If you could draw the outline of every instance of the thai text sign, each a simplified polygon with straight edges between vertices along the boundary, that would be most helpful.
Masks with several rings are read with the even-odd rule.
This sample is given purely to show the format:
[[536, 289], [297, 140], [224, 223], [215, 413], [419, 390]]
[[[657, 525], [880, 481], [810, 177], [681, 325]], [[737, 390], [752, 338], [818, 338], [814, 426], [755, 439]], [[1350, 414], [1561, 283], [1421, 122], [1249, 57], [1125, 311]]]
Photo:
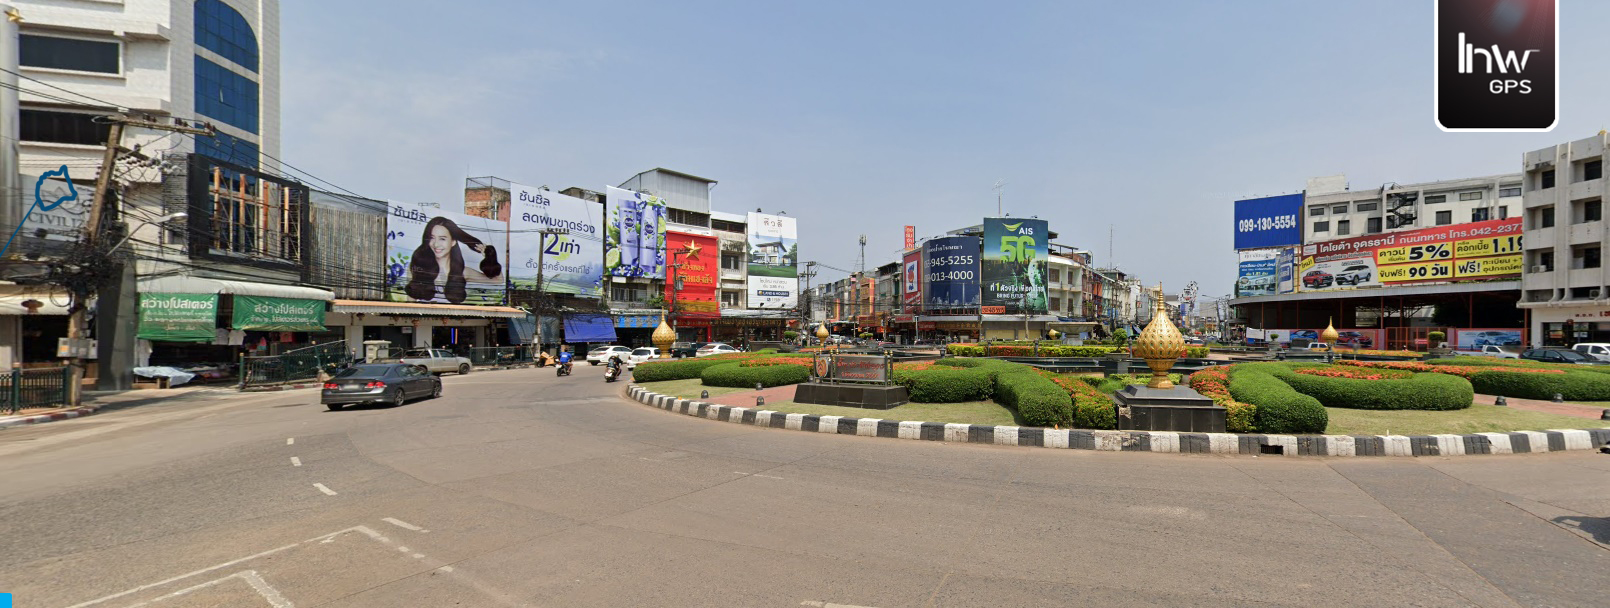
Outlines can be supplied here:
[[[585, 297], [598, 297], [602, 287], [604, 236], [604, 209], [602, 205], [562, 194], [510, 183], [510, 251], [511, 267], [508, 274], [514, 288], [575, 295]], [[561, 231], [561, 234], [544, 234], [543, 231]], [[538, 285], [539, 274], [543, 285]]]
[[213, 342], [216, 336], [217, 294], [146, 293], [141, 295], [137, 333], [137, 338], [156, 341], [185, 342]]
[[325, 301], [315, 300], [235, 295], [233, 301], [232, 328], [239, 329], [274, 331], [324, 331]]
[[836, 355], [832, 355], [833, 361], [830, 378], [835, 380], [859, 382], [888, 382], [888, 367], [886, 357], [879, 355]]
[[1044, 314], [1047, 310], [1047, 290], [1046, 286], [1050, 236], [1046, 220], [1009, 218], [985, 218], [983, 253], [981, 262], [982, 284], [982, 314]]
[[719, 252], [718, 241], [715, 237], [672, 231], [667, 233], [667, 246], [670, 251], [671, 262], [668, 266], [665, 299], [674, 306], [674, 310], [681, 318], [704, 317], [718, 317], [720, 313], [717, 291]]
[[1304, 246], [1299, 271], [1302, 290], [1320, 290], [1351, 286], [1370, 286], [1420, 282], [1453, 282], [1517, 277], [1521, 274], [1523, 265], [1522, 220], [1517, 218], [1476, 222], [1316, 243]]
[[793, 308], [798, 305], [797, 240], [797, 221], [791, 217], [750, 212], [746, 215], [749, 253], [747, 265], [748, 308], [773, 309]]
[[979, 238], [972, 236], [953, 236], [927, 240], [924, 244], [922, 269], [924, 285], [922, 291], [926, 311], [976, 308], [979, 304], [979, 261], [981, 246]]

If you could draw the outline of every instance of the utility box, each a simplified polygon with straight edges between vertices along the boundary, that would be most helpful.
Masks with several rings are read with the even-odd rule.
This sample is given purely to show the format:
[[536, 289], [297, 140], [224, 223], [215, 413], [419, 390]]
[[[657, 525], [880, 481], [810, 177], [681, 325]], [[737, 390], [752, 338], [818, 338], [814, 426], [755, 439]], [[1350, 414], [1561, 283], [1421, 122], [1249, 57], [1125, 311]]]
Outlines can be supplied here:
[[390, 358], [391, 343], [385, 340], [371, 340], [362, 342], [363, 346], [364, 359], [369, 362], [384, 360]]

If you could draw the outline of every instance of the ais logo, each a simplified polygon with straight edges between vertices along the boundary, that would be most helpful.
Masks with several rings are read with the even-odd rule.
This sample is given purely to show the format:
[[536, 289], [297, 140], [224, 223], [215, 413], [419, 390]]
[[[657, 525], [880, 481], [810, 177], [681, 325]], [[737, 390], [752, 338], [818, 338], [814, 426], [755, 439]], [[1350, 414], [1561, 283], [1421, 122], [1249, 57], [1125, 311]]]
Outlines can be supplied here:
[[1558, 119], [1558, 25], [1557, 0], [1437, 0], [1434, 29], [1435, 116], [1439, 127], [1445, 131], [1473, 131], [1520, 132], [1552, 130]]

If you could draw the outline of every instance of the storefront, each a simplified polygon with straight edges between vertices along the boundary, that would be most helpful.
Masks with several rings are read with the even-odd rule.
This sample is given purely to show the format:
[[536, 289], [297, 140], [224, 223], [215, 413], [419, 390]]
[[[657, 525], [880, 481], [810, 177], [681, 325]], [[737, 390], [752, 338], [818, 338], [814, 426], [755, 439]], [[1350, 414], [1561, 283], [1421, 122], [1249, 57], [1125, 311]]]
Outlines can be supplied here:
[[977, 341], [978, 337], [979, 325], [978, 317], [974, 315], [943, 315], [939, 316], [924, 316], [918, 317], [917, 323], [919, 339], [935, 342], [964, 342]]
[[1532, 346], [1568, 346], [1585, 342], [1610, 342], [1610, 305], [1594, 306], [1545, 306], [1528, 308], [1530, 315], [1530, 337], [1526, 342]]
[[386, 341], [394, 352], [412, 348], [441, 348], [464, 354], [472, 348], [527, 344], [531, 339], [521, 327], [528, 314], [522, 309], [509, 307], [354, 300], [334, 300], [324, 322], [357, 354], [365, 341]]
[[27, 367], [61, 365], [57, 350], [59, 339], [67, 337], [69, 295], [64, 291], [45, 290], [35, 287], [7, 286], [7, 291], [0, 295], [0, 369], [10, 369], [15, 364]]
[[739, 346], [756, 341], [781, 341], [790, 324], [797, 324], [798, 320], [784, 316], [784, 312], [765, 310], [751, 310], [732, 309], [724, 310], [721, 317], [711, 321], [715, 340]]
[[212, 380], [231, 378], [242, 356], [269, 356], [313, 345], [330, 338], [324, 323], [326, 307], [333, 297], [330, 291], [305, 287], [183, 276], [140, 280], [135, 367], [172, 367]]
[[614, 316], [617, 344], [635, 348], [653, 345], [652, 336], [654, 330], [658, 328], [662, 318], [660, 313], [640, 314], [618, 314]]

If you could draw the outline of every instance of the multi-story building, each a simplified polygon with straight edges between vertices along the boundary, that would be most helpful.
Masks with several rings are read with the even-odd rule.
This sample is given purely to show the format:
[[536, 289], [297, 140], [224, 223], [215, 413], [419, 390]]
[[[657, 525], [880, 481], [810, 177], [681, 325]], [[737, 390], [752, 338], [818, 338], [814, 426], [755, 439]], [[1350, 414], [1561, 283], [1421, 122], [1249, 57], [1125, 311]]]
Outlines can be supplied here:
[[[1509, 218], [1519, 213], [1521, 204], [1521, 174], [1513, 173], [1500, 175], [1401, 185], [1393, 183], [1368, 191], [1354, 191], [1343, 188], [1332, 190], [1310, 190], [1304, 200], [1303, 220], [1306, 226], [1306, 243], [1367, 235], [1407, 231], [1422, 228]], [[1335, 184], [1345, 176], [1310, 179], [1310, 184], [1321, 182]]]
[[742, 214], [713, 211], [711, 215], [711, 229], [719, 241], [720, 254], [719, 295], [721, 306], [724, 310], [744, 309], [746, 305], [747, 287], [747, 259], [748, 251], [746, 226], [747, 216]]
[[1604, 171], [1605, 151], [1610, 145], [1610, 137], [1603, 131], [1594, 136], [1529, 152], [1522, 157], [1525, 180], [1524, 205], [1525, 272], [1521, 284], [1523, 296], [1518, 306], [1527, 311], [1532, 346], [1565, 346], [1579, 342], [1610, 342], [1610, 273], [1603, 262], [1603, 252], [1610, 243], [1610, 226], [1606, 225], [1603, 212], [1604, 199], [1610, 185]]

